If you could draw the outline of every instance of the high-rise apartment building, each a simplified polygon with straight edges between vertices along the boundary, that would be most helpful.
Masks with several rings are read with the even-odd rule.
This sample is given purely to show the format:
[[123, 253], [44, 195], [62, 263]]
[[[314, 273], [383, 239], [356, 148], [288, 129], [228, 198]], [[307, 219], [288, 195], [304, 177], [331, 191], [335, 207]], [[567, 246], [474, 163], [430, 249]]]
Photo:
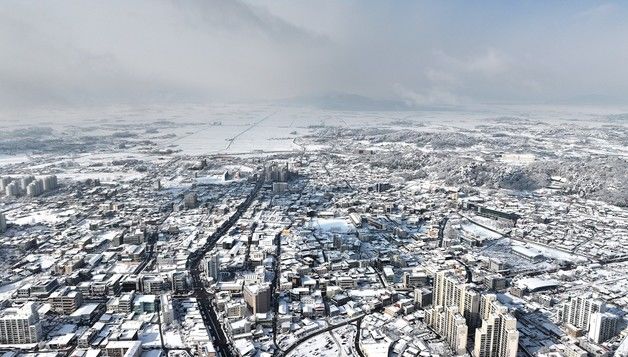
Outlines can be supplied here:
[[606, 312], [606, 306], [603, 300], [595, 298], [590, 293], [586, 294], [571, 298], [563, 307], [563, 321], [585, 331], [589, 331], [589, 322], [591, 314], [598, 312]]
[[42, 337], [42, 329], [36, 306], [33, 302], [29, 302], [20, 308], [8, 308], [0, 312], [0, 344], [20, 344], [37, 343], [41, 341]]
[[426, 323], [441, 335], [449, 344], [455, 354], [464, 354], [466, 350], [467, 336], [469, 329], [473, 329], [478, 325], [479, 315], [480, 294], [465, 282], [465, 277], [454, 270], [445, 270], [437, 273], [434, 281], [432, 301], [433, 305], [432, 308], [426, 310]]
[[43, 180], [43, 190], [47, 192], [55, 189], [58, 187], [58, 183], [57, 176], [55, 175], [51, 175], [43, 177], [42, 182]]
[[472, 286], [466, 283], [464, 277], [451, 270], [437, 272], [434, 283], [433, 296], [433, 305], [446, 307], [451, 306], [458, 306], [460, 313], [464, 316], [469, 327], [473, 328], [479, 325], [479, 314], [480, 294], [474, 290]]
[[12, 181], [12, 178], [10, 177], [0, 177], [0, 192], [1, 190], [0, 195], [4, 193], [5, 190], [7, 185]]
[[449, 345], [452, 349], [455, 355], [464, 355], [466, 352], [468, 329], [465, 318], [460, 313], [459, 308], [456, 306], [442, 307], [444, 306], [437, 306], [426, 312], [425, 320], [428, 324], [447, 341]]
[[11, 197], [17, 197], [19, 194], [19, 186], [16, 181], [11, 181], [13, 182], [8, 183], [5, 188], [5, 192], [6, 196]]
[[244, 288], [244, 299], [254, 314], [261, 313], [265, 313], [270, 310], [271, 294], [270, 288], [269, 284], [256, 284], [254, 285], [246, 285]]
[[616, 315], [606, 312], [596, 312], [591, 314], [589, 324], [588, 338], [596, 343], [601, 343], [616, 335], [618, 319]]
[[482, 297], [482, 311], [483, 315], [482, 324], [475, 332], [475, 336], [473, 354], [474, 357], [516, 357], [518, 348], [519, 334], [517, 330], [517, 319], [508, 312], [508, 308], [502, 305], [496, 300], [495, 295], [489, 294]]
[[27, 186], [26, 191], [27, 196], [32, 197], [38, 196], [42, 194], [44, 192], [43, 183], [43, 179], [39, 179], [32, 182]]
[[27, 188], [29, 184], [35, 180], [35, 177], [31, 175], [29, 175], [20, 178], [20, 187], [22, 191], [26, 191]]
[[446, 270], [436, 273], [433, 289], [433, 307], [426, 310], [425, 321], [448, 342], [456, 354], [466, 354], [467, 335], [471, 335], [475, 331], [473, 354], [478, 357], [515, 357], [517, 352], [519, 335], [516, 327], [517, 321], [497, 299], [495, 294], [481, 294], [475, 290], [473, 285], [466, 283], [464, 273], [453, 270]]

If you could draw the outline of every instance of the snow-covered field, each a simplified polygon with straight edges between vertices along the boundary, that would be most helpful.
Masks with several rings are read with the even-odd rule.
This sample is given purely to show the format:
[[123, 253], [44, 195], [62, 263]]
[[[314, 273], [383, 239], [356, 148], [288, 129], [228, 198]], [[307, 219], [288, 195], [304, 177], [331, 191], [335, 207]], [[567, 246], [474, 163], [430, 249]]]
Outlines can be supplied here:
[[[533, 243], [526, 243], [525, 245], [527, 248], [538, 252], [544, 256], [549, 258], [567, 261], [574, 262], [585, 262], [588, 260], [581, 256], [565, 252], [564, 251]], [[522, 243], [514, 242], [512, 244], [523, 245]]]
[[497, 239], [501, 237], [501, 235], [497, 233], [477, 225], [470, 222], [465, 222], [461, 224], [461, 228], [463, 232], [470, 234], [477, 237], [481, 237], [487, 239]]
[[341, 351], [341, 347], [332, 337], [329, 332], [326, 332], [310, 339], [301, 344], [288, 355], [292, 357], [303, 356], [321, 357], [325, 356], [334, 357], [342, 355]]
[[[125, 131], [137, 134], [128, 141], [150, 140], [165, 148], [177, 149], [187, 154], [245, 153], [262, 150], [267, 151], [302, 150], [302, 146], [294, 143], [293, 139], [309, 133], [313, 127], [332, 126], [351, 128], [368, 127], [413, 130], [429, 130], [446, 131], [473, 128], [494, 118], [517, 117], [532, 120], [564, 122], [577, 121], [582, 125], [595, 126], [599, 117], [626, 112], [621, 108], [602, 108], [563, 106], [473, 106], [453, 108], [449, 110], [396, 111], [334, 111], [303, 107], [294, 107], [270, 105], [209, 104], [205, 105], [180, 105], [141, 107], [116, 107], [75, 109], [71, 111], [50, 109], [34, 110], [24, 113], [0, 112], [0, 121], [8, 129], [27, 129], [37, 125], [65, 132], [74, 132], [81, 135], [106, 136]], [[17, 156], [0, 156], [0, 166], [6, 163], [29, 160], [25, 155]], [[309, 150], [321, 149], [321, 147], [309, 146]]]
[[14, 211], [7, 212], [7, 218], [13, 223], [19, 225], [32, 225], [40, 223], [44, 223], [53, 224], [67, 220], [71, 215], [76, 213], [74, 209], [60, 211], [44, 210], [31, 212], [27, 214], [15, 214], [18, 212]]
[[317, 218], [312, 221], [312, 227], [321, 231], [321, 232], [336, 233], [348, 233], [354, 231], [355, 229], [346, 219], [340, 218]]
[[14, 164], [23, 163], [29, 161], [28, 157], [24, 155], [8, 155], [0, 154], [0, 167], [10, 164]]

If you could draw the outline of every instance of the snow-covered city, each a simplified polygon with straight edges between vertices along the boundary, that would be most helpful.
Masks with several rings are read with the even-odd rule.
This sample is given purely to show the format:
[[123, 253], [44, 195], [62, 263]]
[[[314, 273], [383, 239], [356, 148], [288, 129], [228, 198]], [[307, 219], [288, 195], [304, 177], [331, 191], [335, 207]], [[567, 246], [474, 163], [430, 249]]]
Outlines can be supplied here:
[[617, 0], [483, 0], [479, 1], [265, 0], [1, 0], [0, 9], [0, 357], [628, 357], [628, 20], [628, 2]]
[[[590, 115], [548, 110], [531, 111], [527, 120], [511, 118], [504, 112], [353, 112], [313, 111], [294, 108], [225, 106], [140, 111], [115, 110], [79, 127], [72, 120], [26, 127], [15, 122], [1, 139], [6, 154], [0, 159], [2, 227], [0, 347], [14, 351], [37, 351], [37, 355], [96, 356], [100, 354], [158, 356], [433, 356], [460, 355], [489, 356], [483, 350], [501, 348], [500, 356], [605, 356], [628, 348], [628, 266], [627, 154], [628, 126], [614, 114], [597, 115], [595, 125], [590, 125]], [[445, 125], [447, 118], [458, 121], [461, 127]], [[135, 122], [116, 119], [135, 115]]]

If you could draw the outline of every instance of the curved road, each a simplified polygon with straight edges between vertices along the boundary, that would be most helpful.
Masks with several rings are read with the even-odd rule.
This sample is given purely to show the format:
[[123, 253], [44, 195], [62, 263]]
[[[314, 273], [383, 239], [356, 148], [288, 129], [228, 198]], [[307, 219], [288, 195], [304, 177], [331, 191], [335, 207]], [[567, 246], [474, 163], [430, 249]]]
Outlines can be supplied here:
[[330, 325], [322, 329], [319, 329], [309, 333], [304, 336], [300, 338], [294, 343], [284, 350], [278, 350], [275, 354], [275, 356], [286, 356], [296, 348], [303, 343], [309, 339], [313, 337], [321, 334], [335, 329], [342, 326], [361, 320], [366, 315], [362, 314], [361, 315], [348, 319], [336, 324]]

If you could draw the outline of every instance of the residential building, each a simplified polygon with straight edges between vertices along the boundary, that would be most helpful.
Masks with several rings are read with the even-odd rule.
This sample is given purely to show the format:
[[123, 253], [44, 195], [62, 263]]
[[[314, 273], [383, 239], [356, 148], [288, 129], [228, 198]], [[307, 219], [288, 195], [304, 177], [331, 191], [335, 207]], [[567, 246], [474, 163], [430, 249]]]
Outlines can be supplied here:
[[68, 315], [75, 311], [82, 305], [83, 301], [83, 297], [80, 291], [71, 289], [70, 287], [65, 287], [52, 293], [48, 299], [48, 302], [51, 304], [52, 310], [60, 314]]
[[29, 302], [19, 308], [8, 308], [0, 312], [0, 344], [20, 344], [37, 343], [41, 341], [42, 337], [42, 329], [36, 306], [33, 302]]
[[481, 327], [476, 330], [473, 357], [516, 357], [518, 348], [519, 334], [517, 330], [517, 319], [508, 312], [508, 308], [502, 305], [495, 299], [491, 297], [485, 300], [482, 305], [488, 305], [484, 310], [487, 318], [483, 318]]
[[606, 312], [596, 312], [591, 314], [589, 322], [589, 330], [588, 335], [589, 339], [597, 343], [602, 343], [615, 336], [617, 329], [618, 317], [612, 313]]
[[563, 307], [563, 321], [576, 327], [580, 328], [584, 331], [589, 331], [589, 323], [591, 314], [598, 312], [606, 312], [606, 306], [603, 300], [595, 298], [590, 294], [586, 294], [575, 297], [572, 297]]
[[258, 284], [254, 285], [246, 285], [244, 288], [244, 298], [246, 302], [254, 314], [261, 313], [265, 313], [270, 310], [271, 294], [270, 288], [269, 284]]

